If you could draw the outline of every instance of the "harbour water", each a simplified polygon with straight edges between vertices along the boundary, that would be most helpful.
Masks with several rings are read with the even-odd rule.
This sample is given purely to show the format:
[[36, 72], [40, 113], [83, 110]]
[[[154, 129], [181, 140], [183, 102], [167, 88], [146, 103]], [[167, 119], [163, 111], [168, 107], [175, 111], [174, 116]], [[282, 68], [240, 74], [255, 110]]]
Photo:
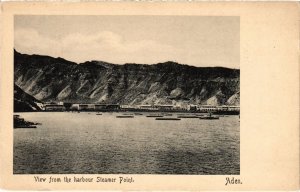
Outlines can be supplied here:
[[41, 123], [36, 129], [14, 129], [13, 174], [140, 174], [178, 174], [217, 175], [240, 174], [240, 128], [238, 116], [228, 116], [222, 117], [218, 120], [203, 120], [196, 118], [184, 118], [179, 121], [158, 121], [153, 118], [146, 117], [149, 113], [134, 116], [134, 118], [115, 118], [120, 113], [105, 113], [98, 115], [94, 112], [83, 112], [79, 113], [65, 112], [32, 112], [27, 113], [15, 113], [29, 121]]

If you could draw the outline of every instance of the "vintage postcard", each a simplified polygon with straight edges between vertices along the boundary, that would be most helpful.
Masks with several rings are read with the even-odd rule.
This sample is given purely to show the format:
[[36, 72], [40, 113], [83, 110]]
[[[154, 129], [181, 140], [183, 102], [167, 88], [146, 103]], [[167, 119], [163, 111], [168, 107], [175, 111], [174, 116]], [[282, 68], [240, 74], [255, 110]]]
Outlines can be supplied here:
[[191, 191], [208, 190], [297, 190], [299, 186], [299, 8], [298, 3], [207, 3], [193, 2], [169, 3], [155, 2], [125, 3], [102, 2], [94, 3], [5, 3], [1, 4], [1, 100], [0, 187], [6, 189], [29, 190], [181, 190]]

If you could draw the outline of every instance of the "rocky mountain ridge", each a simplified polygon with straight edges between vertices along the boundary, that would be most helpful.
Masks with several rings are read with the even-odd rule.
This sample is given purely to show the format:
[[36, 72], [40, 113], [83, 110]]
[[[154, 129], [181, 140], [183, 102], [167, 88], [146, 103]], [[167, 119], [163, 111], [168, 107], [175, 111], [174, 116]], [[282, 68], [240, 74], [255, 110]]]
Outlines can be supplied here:
[[38, 103], [42, 103], [30, 95], [24, 92], [21, 88], [14, 84], [14, 111], [17, 112], [35, 111], [41, 110], [40, 105], [39, 107]]
[[79, 64], [60, 58], [55, 58], [47, 56], [22, 54], [14, 51], [14, 83], [28, 94], [39, 100], [44, 102], [57, 101], [81, 103], [99, 103], [122, 104], [132, 105], [145, 104], [182, 104], [187, 103], [191, 104], [234, 105], [239, 105], [240, 73], [239, 69], [232, 69], [220, 67], [198, 67], [180, 64], [170, 61], [151, 65], [145, 64], [127, 64], [121, 65], [113, 64], [101, 61], [89, 61]]

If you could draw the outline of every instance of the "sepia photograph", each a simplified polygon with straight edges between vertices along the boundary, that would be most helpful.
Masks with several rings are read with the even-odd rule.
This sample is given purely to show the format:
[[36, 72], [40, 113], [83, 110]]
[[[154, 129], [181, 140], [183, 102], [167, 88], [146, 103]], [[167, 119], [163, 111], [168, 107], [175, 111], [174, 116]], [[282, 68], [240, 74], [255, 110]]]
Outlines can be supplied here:
[[240, 175], [240, 71], [239, 67], [240, 53], [240, 17], [194, 16], [100, 16], [75, 15], [70, 16], [58, 15], [14, 15], [14, 89], [13, 174], [160, 174], [209, 175]]
[[0, 150], [0, 188], [6, 190], [62, 191], [67, 190], [135, 191], [295, 191], [299, 189], [299, 23], [299, 4], [295, 2], [193, 2], [0, 2]]

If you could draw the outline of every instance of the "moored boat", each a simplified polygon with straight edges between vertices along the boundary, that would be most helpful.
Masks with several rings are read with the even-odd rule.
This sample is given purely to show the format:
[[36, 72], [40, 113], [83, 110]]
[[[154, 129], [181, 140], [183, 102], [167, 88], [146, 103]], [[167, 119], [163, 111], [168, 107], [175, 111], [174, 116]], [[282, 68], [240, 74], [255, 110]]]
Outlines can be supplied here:
[[33, 128], [37, 128], [37, 126], [31, 125], [29, 126], [22, 126], [14, 127], [14, 129], [22, 129]]
[[213, 112], [213, 114], [220, 115], [240, 115], [240, 111], [217, 111]]
[[199, 119], [210, 120], [215, 120], [219, 119], [219, 117], [213, 116], [210, 117], [208, 116], [204, 117], [199, 117]]
[[134, 116], [130, 115], [124, 115], [120, 116], [116, 116], [116, 118], [134, 118]]
[[163, 115], [148, 115], [145, 117], [163, 117]]

